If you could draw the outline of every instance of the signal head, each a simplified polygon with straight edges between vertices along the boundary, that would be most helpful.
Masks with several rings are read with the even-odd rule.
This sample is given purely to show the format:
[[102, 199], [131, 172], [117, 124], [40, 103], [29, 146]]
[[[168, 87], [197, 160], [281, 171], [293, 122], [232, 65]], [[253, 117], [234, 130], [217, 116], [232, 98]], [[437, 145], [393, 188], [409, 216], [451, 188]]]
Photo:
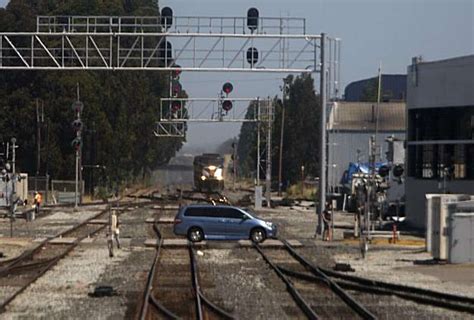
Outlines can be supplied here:
[[72, 126], [75, 131], [80, 131], [82, 128], [82, 121], [78, 119], [77, 119], [72, 122]]
[[181, 109], [181, 101], [180, 101], [174, 100], [176, 101], [172, 101], [171, 106], [171, 110], [174, 114], [175, 113], [180, 109]]
[[388, 166], [387, 165], [383, 165], [379, 168], [378, 172], [381, 177], [384, 177], [388, 176], [390, 170]]
[[223, 90], [224, 94], [225, 92], [227, 96], [229, 94], [233, 91], [233, 86], [230, 82], [226, 82], [223, 86], [222, 90]]
[[231, 110], [233, 106], [232, 101], [228, 100], [224, 100], [222, 103], [222, 108], [227, 112]]
[[404, 169], [402, 165], [400, 164], [398, 164], [394, 166], [393, 171], [393, 175], [398, 178], [402, 176], [404, 172]]

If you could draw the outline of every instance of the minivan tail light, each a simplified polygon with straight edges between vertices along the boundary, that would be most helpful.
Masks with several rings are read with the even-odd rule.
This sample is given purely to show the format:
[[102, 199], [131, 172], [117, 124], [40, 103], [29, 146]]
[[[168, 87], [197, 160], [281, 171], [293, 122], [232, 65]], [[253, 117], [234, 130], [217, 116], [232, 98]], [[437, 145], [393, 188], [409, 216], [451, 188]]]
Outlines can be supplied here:
[[180, 223], [183, 221], [181, 219], [177, 218], [176, 219], [175, 217], [174, 222], [175, 225]]

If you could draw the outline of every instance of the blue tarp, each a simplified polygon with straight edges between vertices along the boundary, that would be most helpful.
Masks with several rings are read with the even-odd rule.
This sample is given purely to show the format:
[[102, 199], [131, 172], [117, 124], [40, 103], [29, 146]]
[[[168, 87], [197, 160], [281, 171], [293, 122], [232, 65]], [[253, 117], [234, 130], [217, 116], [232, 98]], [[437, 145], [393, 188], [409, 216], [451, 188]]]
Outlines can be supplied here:
[[[350, 162], [348, 168], [344, 173], [342, 178], [341, 181], [342, 184], [350, 184], [352, 179], [352, 175], [355, 173], [369, 173], [369, 163], [356, 163]], [[376, 163], [375, 164], [376, 172], [378, 172], [378, 170], [382, 165], [386, 165], [386, 163], [382, 162], [378, 162]]]

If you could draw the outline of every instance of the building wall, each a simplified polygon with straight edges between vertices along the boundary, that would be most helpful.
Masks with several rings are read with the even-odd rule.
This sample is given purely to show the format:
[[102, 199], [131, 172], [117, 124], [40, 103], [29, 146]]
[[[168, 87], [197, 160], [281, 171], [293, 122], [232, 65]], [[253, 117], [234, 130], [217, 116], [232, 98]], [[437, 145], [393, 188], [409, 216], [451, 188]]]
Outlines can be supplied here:
[[[443, 193], [443, 181], [415, 179], [407, 176], [405, 183], [407, 220], [409, 219], [410, 224], [421, 229], [426, 229], [425, 222], [426, 217], [425, 206], [425, 201], [426, 203], [425, 195], [431, 193]], [[446, 181], [446, 189], [449, 193], [468, 194], [474, 194], [474, 181]]]
[[[368, 162], [369, 148], [369, 140], [373, 133], [371, 132], [340, 132], [328, 131], [328, 186], [330, 191], [332, 187], [338, 186], [345, 170], [347, 169], [350, 162], [357, 162], [357, 150], [360, 149], [360, 162]], [[384, 139], [393, 134], [397, 138], [405, 140], [405, 132], [382, 132], [377, 135], [377, 142], [381, 147], [381, 153], [382, 161], [386, 161], [385, 153], [387, 150], [387, 144]]]
[[474, 99], [474, 55], [440, 61], [423, 63], [411, 65], [408, 69], [407, 94], [407, 108], [428, 108], [437, 107], [466, 106], [473, 105]]
[[[449, 166], [454, 165], [461, 169], [465, 168], [465, 177], [455, 178], [447, 182], [447, 190], [451, 193], [474, 194], [474, 182], [472, 178], [472, 162], [470, 158], [474, 144], [474, 116], [470, 121], [456, 122], [456, 126], [468, 126], [461, 130], [453, 130], [453, 132], [463, 132], [462, 137], [456, 136], [443, 140], [428, 140], [424, 139], [413, 141], [415, 135], [413, 130], [419, 130], [419, 126], [409, 125], [407, 130], [413, 134], [407, 136], [407, 163], [409, 175], [406, 179], [405, 190], [407, 201], [406, 205], [407, 221], [415, 227], [425, 228], [425, 194], [430, 193], [437, 193], [442, 192], [443, 170]], [[446, 112], [446, 108], [464, 108], [461, 114], [466, 115], [470, 113], [474, 114], [474, 55], [462, 57], [439, 61], [415, 63], [408, 67], [407, 88], [407, 122], [411, 121], [410, 114], [416, 109], [424, 109], [431, 108], [428, 112], [436, 115], [436, 109], [439, 109], [438, 116], [442, 112]], [[447, 149], [460, 146], [466, 151], [461, 161], [457, 159], [452, 160], [452, 154], [448, 154]], [[444, 154], [437, 154], [432, 161], [429, 153], [425, 153], [428, 160], [424, 160], [424, 147], [428, 150], [435, 146]], [[416, 152], [410, 152], [418, 147], [422, 151], [417, 157]], [[421, 125], [426, 124], [426, 118], [421, 118]], [[467, 135], [471, 130], [472, 132], [471, 138]], [[446, 128], [451, 124], [446, 123]]]

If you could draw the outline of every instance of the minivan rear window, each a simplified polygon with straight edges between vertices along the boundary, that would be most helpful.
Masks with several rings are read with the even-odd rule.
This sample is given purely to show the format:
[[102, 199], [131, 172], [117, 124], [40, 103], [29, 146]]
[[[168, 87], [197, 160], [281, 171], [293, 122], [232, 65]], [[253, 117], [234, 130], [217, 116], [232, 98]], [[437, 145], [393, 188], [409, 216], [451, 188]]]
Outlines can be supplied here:
[[207, 208], [194, 207], [190, 207], [189, 209], [188, 207], [184, 213], [184, 216], [197, 217], [219, 217], [219, 214], [216, 208], [211, 207]]

